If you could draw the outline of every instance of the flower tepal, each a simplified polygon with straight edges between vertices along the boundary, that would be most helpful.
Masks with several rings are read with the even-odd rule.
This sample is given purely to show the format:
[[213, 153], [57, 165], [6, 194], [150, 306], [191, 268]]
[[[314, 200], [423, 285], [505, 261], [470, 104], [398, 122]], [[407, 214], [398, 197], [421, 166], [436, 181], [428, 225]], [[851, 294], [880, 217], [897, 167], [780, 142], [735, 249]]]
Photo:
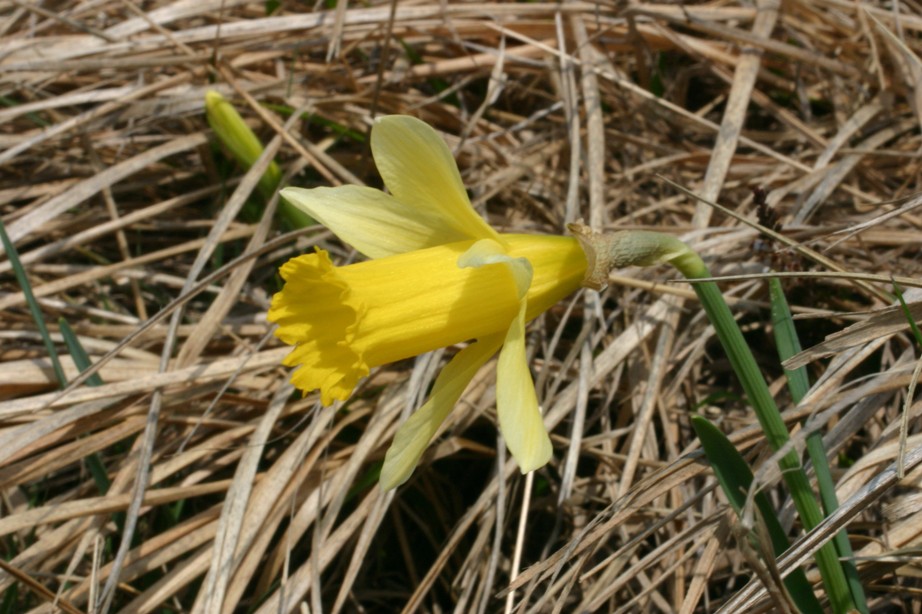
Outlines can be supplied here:
[[370, 260], [335, 268], [324, 250], [296, 257], [281, 267], [286, 286], [274, 296], [268, 318], [279, 325], [275, 335], [294, 347], [284, 363], [295, 368], [291, 382], [305, 392], [319, 390], [323, 404], [347, 399], [360, 380], [374, 367], [446, 346], [468, 342], [441, 371], [426, 402], [399, 429], [387, 453], [380, 480], [383, 489], [393, 488], [406, 480], [473, 376], [497, 352], [497, 413], [503, 438], [524, 474], [548, 462], [552, 447], [541, 417], [525, 351], [525, 324], [582, 285], [588, 263], [578, 242], [572, 237], [498, 234], [472, 208], [450, 150], [436, 132], [422, 121], [404, 115], [380, 118], [372, 129], [371, 150], [388, 192], [357, 186], [307, 189], [285, 188], [281, 196], [320, 222]]

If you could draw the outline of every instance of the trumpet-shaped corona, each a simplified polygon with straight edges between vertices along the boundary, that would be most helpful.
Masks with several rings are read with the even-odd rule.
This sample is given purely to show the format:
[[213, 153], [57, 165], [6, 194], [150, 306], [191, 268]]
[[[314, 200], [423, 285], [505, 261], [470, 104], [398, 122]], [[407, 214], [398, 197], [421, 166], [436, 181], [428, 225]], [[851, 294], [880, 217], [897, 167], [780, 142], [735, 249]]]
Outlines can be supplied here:
[[284, 363], [295, 368], [291, 382], [304, 392], [319, 390], [323, 404], [346, 399], [371, 368], [447, 346], [472, 341], [453, 358], [438, 377], [428, 400], [400, 427], [387, 454], [380, 478], [382, 488], [392, 488], [407, 480], [427, 446], [479, 368], [499, 350], [497, 366], [497, 410], [502, 434], [523, 473], [544, 465], [551, 458], [551, 444], [541, 418], [525, 352], [524, 324], [581, 286], [588, 265], [577, 239], [568, 237], [498, 234], [471, 207], [450, 151], [437, 133], [423, 122], [403, 115], [380, 118], [373, 128], [371, 145], [375, 161], [390, 193], [357, 186], [312, 189], [286, 188], [281, 195], [370, 259], [338, 268], [323, 250], [293, 258], [280, 269], [286, 285], [273, 298], [268, 318], [279, 325], [275, 335], [294, 348]]

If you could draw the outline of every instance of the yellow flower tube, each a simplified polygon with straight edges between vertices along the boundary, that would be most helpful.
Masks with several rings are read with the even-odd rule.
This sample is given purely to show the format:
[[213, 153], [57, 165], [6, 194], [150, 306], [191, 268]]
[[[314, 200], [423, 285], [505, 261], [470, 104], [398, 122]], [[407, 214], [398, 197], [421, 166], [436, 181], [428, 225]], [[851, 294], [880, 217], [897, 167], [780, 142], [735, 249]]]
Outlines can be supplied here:
[[291, 382], [304, 392], [319, 390], [323, 404], [346, 399], [371, 368], [442, 347], [472, 341], [454, 357], [437, 378], [428, 401], [398, 430], [381, 472], [381, 488], [393, 488], [407, 479], [441, 424], [477, 370], [497, 352], [497, 413], [506, 443], [524, 473], [544, 465], [551, 457], [551, 444], [542, 421], [525, 355], [524, 324], [581, 286], [588, 265], [583, 250], [573, 237], [498, 234], [472, 210], [451, 153], [436, 132], [419, 120], [403, 116], [381, 118], [372, 130], [372, 152], [390, 193], [357, 186], [312, 189], [286, 188], [281, 196], [323, 224], [371, 260], [336, 268], [323, 250], [293, 258], [280, 269], [286, 285], [273, 299], [268, 318], [278, 324], [276, 336], [295, 347], [284, 363], [295, 368]]

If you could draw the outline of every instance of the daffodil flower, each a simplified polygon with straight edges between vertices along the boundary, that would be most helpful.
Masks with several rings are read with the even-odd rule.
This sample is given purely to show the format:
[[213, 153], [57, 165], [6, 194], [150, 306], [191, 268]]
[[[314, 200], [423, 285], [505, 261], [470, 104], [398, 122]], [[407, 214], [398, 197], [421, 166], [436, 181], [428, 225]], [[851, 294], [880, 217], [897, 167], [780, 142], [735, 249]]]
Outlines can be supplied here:
[[427, 400], [399, 429], [386, 455], [379, 482], [387, 490], [404, 482], [477, 371], [498, 351], [496, 401], [500, 429], [508, 447], [523, 473], [542, 467], [552, 456], [551, 442], [543, 424], [526, 356], [525, 324], [580, 287], [588, 262], [576, 238], [496, 233], [472, 208], [451, 152], [437, 133], [425, 123], [408, 116], [387, 116], [376, 121], [371, 134], [372, 154], [389, 193], [360, 186], [309, 189], [285, 188], [281, 196], [320, 222], [369, 260], [337, 268], [323, 249], [291, 259], [280, 270], [286, 285], [273, 298], [268, 318], [278, 324], [276, 336], [295, 347], [283, 363], [296, 368], [290, 381], [304, 392], [319, 390], [322, 403], [346, 400], [369, 369], [442, 347], [467, 343], [441, 371]]

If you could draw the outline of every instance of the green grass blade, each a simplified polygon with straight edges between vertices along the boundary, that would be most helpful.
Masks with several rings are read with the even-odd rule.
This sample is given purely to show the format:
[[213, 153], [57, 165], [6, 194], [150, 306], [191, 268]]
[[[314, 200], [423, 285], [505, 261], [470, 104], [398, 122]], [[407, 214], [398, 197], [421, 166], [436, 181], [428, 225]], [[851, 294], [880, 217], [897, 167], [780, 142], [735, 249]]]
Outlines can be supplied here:
[[894, 292], [898, 300], [912, 332], [917, 345], [922, 349], [922, 334], [904, 298], [902, 288], [894, 280], [893, 283]]
[[[705, 454], [717, 477], [721, 487], [737, 514], [741, 515], [746, 502], [746, 498], [753, 481], [753, 475], [745, 460], [725, 435], [702, 416], [692, 416], [692, 425], [703, 447]], [[801, 612], [807, 613], [820, 612], [822, 608], [802, 568], [797, 568], [784, 579], [784, 583], [795, 604]], [[774, 556], [777, 557], [790, 547], [790, 543], [779, 520], [767, 497], [760, 491], [755, 495], [754, 500], [771, 540]]]
[[[92, 363], [87, 353], [80, 342], [77, 336], [64, 318], [59, 318], [58, 322], [64, 341], [75, 364], [80, 372], [89, 369]], [[111, 485], [106, 469], [98, 453], [93, 452], [85, 458], [86, 465], [96, 484], [99, 491], [103, 495], [107, 493]], [[96, 372], [85, 381], [88, 386], [101, 386], [104, 382]]]
[[[800, 352], [801, 347], [791, 312], [778, 279], [773, 277], [769, 281], [773, 331], [779, 356], [782, 361]], [[788, 387], [795, 403], [799, 403], [809, 390], [810, 384], [806, 369], [801, 367], [794, 370], [784, 370], [788, 383]]]
[[[801, 347], [791, 312], [779, 280], [772, 277], [770, 284], [771, 309], [773, 329], [780, 360], [783, 362], [801, 351]], [[821, 501], [827, 516], [836, 510], [839, 505], [831, 472], [821, 436], [817, 431], [807, 436], [807, 450], [814, 467]], [[866, 598], [854, 560], [854, 554], [845, 528], [837, 533], [833, 541], [839, 556], [856, 607], [863, 614], [869, 611]], [[806, 394], [810, 386], [805, 366], [792, 371], [785, 369], [789, 389], [795, 403], [799, 403]]]
[[19, 258], [18, 253], [9, 238], [2, 221], [0, 221], [0, 238], [15, 275], [24, 295], [29, 310], [41, 336], [61, 389], [67, 386], [67, 380], [64, 371], [47, 327], [39, 305], [33, 293], [27, 276]]
[[[92, 363], [87, 353], [80, 342], [77, 336], [64, 318], [59, 318], [58, 322], [64, 342], [78, 370], [82, 372], [90, 368]], [[94, 373], [86, 381], [87, 386], [99, 386], [103, 385], [103, 381], [98, 373]]]
[[0, 606], [0, 613], [5, 614], [14, 614], [16, 611], [19, 603], [18, 584], [14, 582], [4, 592], [2, 603]]
[[[909, 425], [912, 402], [915, 396], [915, 391], [922, 368], [922, 362], [917, 361], [915, 368], [906, 393], [905, 399], [901, 413], [899, 431], [897, 461], [897, 471], [900, 478], [904, 477], [906, 448], [909, 435]], [[908, 323], [918, 345], [922, 336], [909, 307], [906, 303], [902, 290], [891, 276], [892, 283], [900, 304], [901, 310]]]
[[[67, 386], [67, 380], [60, 359], [47, 327], [39, 305], [31, 289], [31, 285], [18, 257], [18, 253], [9, 238], [2, 221], [0, 221], [0, 240], [10, 261], [11, 266], [23, 292], [28, 307], [42, 338], [61, 389]], [[70, 354], [78, 368], [82, 371], [88, 368], [91, 364], [87, 354], [74, 333], [64, 320], [60, 318], [61, 331]], [[86, 457], [87, 466], [103, 495], [109, 490], [110, 482], [101, 459], [95, 453]], [[87, 381], [88, 385], [101, 385], [102, 381], [96, 373]]]

